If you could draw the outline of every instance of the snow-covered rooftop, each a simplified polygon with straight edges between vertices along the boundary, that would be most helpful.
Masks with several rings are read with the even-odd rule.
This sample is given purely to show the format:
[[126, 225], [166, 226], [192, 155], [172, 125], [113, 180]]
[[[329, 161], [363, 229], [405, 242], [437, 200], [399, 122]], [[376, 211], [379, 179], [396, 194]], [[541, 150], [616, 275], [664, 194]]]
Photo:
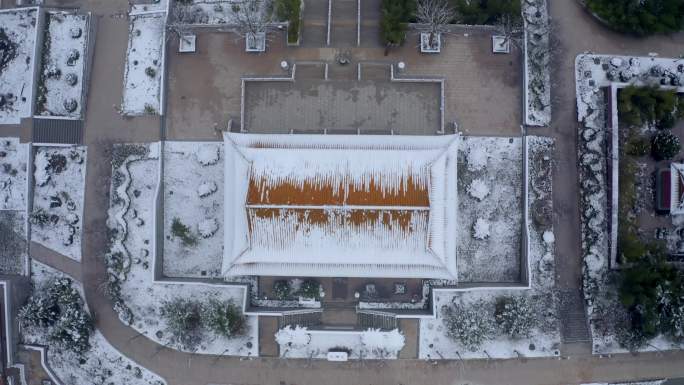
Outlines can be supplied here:
[[670, 184], [671, 194], [670, 203], [671, 201], [670, 213], [673, 215], [679, 215], [684, 214], [684, 164], [678, 163], [672, 163], [670, 167], [671, 167], [670, 175], [671, 179]]
[[225, 197], [225, 240], [223, 270], [224, 275], [267, 275], [407, 277], [456, 279], [457, 152], [459, 136], [420, 137], [305, 135], [265, 135], [228, 133], [225, 137], [226, 186]]

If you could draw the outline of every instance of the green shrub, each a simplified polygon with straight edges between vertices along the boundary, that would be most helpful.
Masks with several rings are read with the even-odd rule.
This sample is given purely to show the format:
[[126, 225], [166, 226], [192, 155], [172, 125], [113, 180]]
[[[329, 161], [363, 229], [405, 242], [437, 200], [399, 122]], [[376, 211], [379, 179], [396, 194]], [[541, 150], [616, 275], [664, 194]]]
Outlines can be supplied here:
[[629, 138], [625, 146], [625, 153], [629, 155], [638, 157], [648, 155], [651, 151], [651, 143], [650, 139], [642, 135], [636, 135]]
[[495, 326], [491, 312], [491, 305], [483, 301], [478, 301], [471, 304], [456, 304], [446, 307], [442, 310], [443, 322], [446, 329], [446, 335], [461, 344], [470, 351], [475, 351], [487, 340], [493, 338], [495, 331]]
[[320, 284], [317, 280], [308, 279], [303, 281], [297, 294], [303, 297], [307, 298], [311, 298], [318, 299], [320, 296]]
[[276, 16], [279, 21], [289, 21], [288, 30], [288, 43], [295, 44], [299, 39], [300, 22], [301, 4], [301, 0], [277, 0], [274, 6]]
[[586, 0], [587, 7], [610, 26], [620, 32], [638, 35], [648, 35], [656, 33], [669, 33], [681, 30], [684, 22], [684, 0], [649, 0], [645, 1], [625, 0]]
[[382, 0], [381, 9], [381, 17], [380, 25], [382, 38], [386, 46], [397, 46], [403, 44], [406, 38], [407, 24], [412, 18], [415, 12], [416, 0]]
[[284, 300], [290, 297], [291, 292], [291, 288], [287, 280], [279, 280], [274, 282], [273, 289], [273, 293], [276, 299], [280, 300]]
[[505, 334], [515, 338], [529, 337], [531, 333], [532, 329], [535, 325], [537, 320], [535, 316], [536, 312], [531, 302], [527, 297], [519, 296], [507, 296], [497, 298], [495, 308], [495, 318], [498, 325]]
[[679, 138], [673, 134], [669, 130], [665, 130], [658, 133], [653, 137], [652, 144], [652, 152], [654, 157], [658, 160], [664, 160], [671, 159], [679, 153], [681, 147]]
[[684, 105], [674, 90], [661, 90], [656, 87], [645, 87], [629, 86], [620, 91], [618, 97], [618, 106], [620, 121], [629, 126], [635, 126], [640, 127], [645, 125], [654, 126], [660, 129], [665, 129], [673, 127], [676, 122], [682, 115]]
[[179, 218], [175, 217], [172, 221], [171, 231], [174, 237], [176, 237], [180, 239], [183, 245], [188, 246], [193, 246], [197, 244], [197, 237], [191, 232], [190, 228], [181, 222]]
[[163, 302], [160, 311], [160, 315], [165, 319], [168, 333], [172, 342], [178, 344], [185, 349], [193, 350], [198, 346], [201, 341], [203, 336], [202, 321], [202, 305], [199, 301], [180, 298], [177, 298], [172, 300]]
[[238, 306], [231, 302], [223, 302], [216, 299], [209, 299], [204, 306], [202, 314], [203, 320], [203, 325], [215, 333], [228, 338], [243, 334], [245, 329], [245, 319], [241, 311]]
[[497, 23], [503, 15], [510, 15], [515, 19], [520, 18], [521, 12], [521, 0], [452, 0], [454, 8], [459, 16], [459, 22], [472, 25], [491, 25]]

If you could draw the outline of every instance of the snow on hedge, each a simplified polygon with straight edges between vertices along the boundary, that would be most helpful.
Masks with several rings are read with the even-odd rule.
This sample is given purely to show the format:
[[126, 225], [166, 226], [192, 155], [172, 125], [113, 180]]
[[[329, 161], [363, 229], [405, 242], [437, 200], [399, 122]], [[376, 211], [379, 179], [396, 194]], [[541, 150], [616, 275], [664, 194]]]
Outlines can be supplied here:
[[[164, 149], [164, 263], [163, 267], [165, 275], [171, 277], [220, 277], [223, 256], [223, 202], [224, 176], [223, 143], [189, 142], [166, 142]], [[174, 229], [174, 220], [188, 228], [185, 239]]]
[[83, 83], [85, 76], [85, 66], [89, 27], [89, 15], [58, 11], [51, 11], [46, 13], [46, 24], [41, 64], [42, 68], [37, 93], [37, 115], [70, 117], [71, 118], [81, 118], [84, 100], [84, 90]]
[[[528, 261], [530, 277], [528, 289], [518, 283], [516, 288], [489, 290], [473, 289], [462, 291], [434, 288], [436, 319], [421, 319], [420, 324], [419, 357], [425, 359], [516, 358], [519, 353], [526, 357], [557, 356], [560, 345], [560, 334], [557, 310], [557, 300], [554, 294], [555, 272], [553, 232], [552, 165], [553, 142], [550, 138], [528, 137], [529, 159], [529, 247]], [[497, 300], [510, 299], [522, 303], [523, 312], [507, 311], [497, 316]], [[529, 334], [515, 335], [510, 334], [510, 324], [520, 329], [523, 324]], [[450, 307], [455, 318], [446, 318]], [[533, 317], [512, 316], [523, 313]]]
[[[458, 188], [459, 204], [458, 217], [460, 224], [458, 228], [458, 264], [459, 280], [465, 282], [512, 282], [520, 279], [520, 239], [522, 231], [522, 142], [520, 138], [463, 137], [459, 150], [458, 171]], [[489, 236], [485, 239], [475, 238], [473, 230], [478, 220], [489, 222]]]
[[163, 70], [163, 53], [165, 42], [165, 33], [166, 13], [144, 13], [142, 14], [131, 14], [130, 18], [129, 37], [124, 78], [124, 83], [122, 112], [127, 115], [158, 114], [160, 110], [161, 87]]
[[31, 228], [31, 240], [39, 243], [77, 261], [81, 261], [81, 245], [86, 165], [86, 146], [75, 147], [37, 147], [34, 160], [35, 168], [34, 198], [33, 211], [30, 216]]
[[547, 126], [551, 120], [551, 91], [550, 70], [551, 50], [549, 38], [550, 30], [548, 13], [546, 0], [522, 0], [522, 6], [525, 34], [525, 61], [524, 66], [526, 75], [525, 94], [526, 98], [525, 115], [525, 124], [535, 126]]
[[0, 210], [25, 210], [27, 203], [27, 173], [28, 151], [28, 144], [21, 144], [18, 138], [7, 138], [0, 138]]
[[309, 330], [305, 327], [297, 326], [287, 326], [275, 333], [275, 338], [280, 347], [280, 356], [284, 358], [303, 358], [326, 359], [328, 351], [344, 351], [348, 353], [350, 359], [396, 359], [399, 353], [405, 344], [405, 336], [397, 329], [385, 332], [378, 329], [371, 329], [360, 331]]
[[[237, 307], [242, 307], [244, 292], [242, 287], [183, 282], [172, 282], [166, 283], [154, 281], [154, 211], [159, 165], [159, 146], [155, 144], [129, 144], [116, 146], [114, 150], [113, 174], [108, 215], [108, 227], [115, 230], [112, 247], [107, 256], [109, 283], [108, 291], [114, 302], [114, 306], [123, 322], [130, 323], [132, 327], [157, 343], [179, 348], [170, 343], [171, 336], [166, 333], [166, 324], [159, 312], [164, 301], [180, 298], [204, 301], [211, 299], [227, 302], [232, 301]], [[206, 332], [196, 352], [202, 354], [216, 354], [250, 356], [258, 356], [258, 328], [257, 317], [247, 317], [246, 334], [230, 339]], [[187, 193], [197, 196], [193, 186]], [[163, 173], [171, 172], [167, 167]], [[216, 247], [222, 247], [222, 241]]]
[[[84, 356], [80, 356], [73, 352], [56, 345], [44, 332], [38, 328], [22, 329], [22, 339], [24, 343], [38, 345], [47, 346], [47, 363], [60, 380], [66, 384], [86, 384], [91, 383], [141, 385], [162, 385], [166, 383], [162, 378], [131, 360], [113, 347], [98, 330], [92, 332], [89, 340], [91, 347]], [[36, 261], [32, 261], [32, 279], [34, 286], [38, 288], [43, 287], [56, 279], [66, 277], [63, 273]], [[82, 285], [74, 280], [71, 285], [76, 288], [84, 301]]]
[[0, 46], [5, 48], [0, 50], [0, 124], [19, 124], [21, 119], [31, 116], [31, 104], [33, 103], [34, 73], [38, 14], [38, 8], [25, 8], [0, 11]]

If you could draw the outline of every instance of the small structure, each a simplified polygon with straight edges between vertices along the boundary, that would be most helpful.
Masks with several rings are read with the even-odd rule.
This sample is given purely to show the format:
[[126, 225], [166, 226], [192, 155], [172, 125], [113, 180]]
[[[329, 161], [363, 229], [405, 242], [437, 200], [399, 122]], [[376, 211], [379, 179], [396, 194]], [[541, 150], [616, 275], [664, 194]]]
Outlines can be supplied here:
[[245, 47], [246, 52], [265, 52], [266, 48], [266, 32], [254, 32], [256, 33], [248, 32], [245, 36], [246, 49]]
[[180, 37], [179, 48], [178, 53], [196, 53], [196, 40], [197, 36], [194, 34], [185, 34]]
[[441, 53], [441, 33], [434, 34], [429, 32], [422, 32], [420, 35], [420, 45], [421, 53]]
[[505, 36], [501, 35], [492, 35], [492, 53], [502, 53], [506, 54], [510, 53], [510, 39]]

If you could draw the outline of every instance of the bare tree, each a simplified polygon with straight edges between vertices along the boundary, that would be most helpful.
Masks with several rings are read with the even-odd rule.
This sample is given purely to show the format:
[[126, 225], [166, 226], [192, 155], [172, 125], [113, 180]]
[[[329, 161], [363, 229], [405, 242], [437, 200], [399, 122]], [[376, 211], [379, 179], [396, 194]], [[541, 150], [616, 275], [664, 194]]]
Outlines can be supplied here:
[[425, 32], [429, 33], [429, 46], [434, 48], [436, 36], [447, 31], [448, 24], [454, 19], [456, 15], [455, 11], [451, 8], [446, 0], [419, 0], [417, 4], [416, 13], [416, 18], [418, 23], [423, 25], [422, 28]]
[[249, 42], [250, 39], [256, 39], [259, 35], [264, 34], [272, 27], [271, 20], [267, 15], [264, 2], [263, 0], [241, 0], [243, 1], [234, 2], [231, 6], [237, 28], [236, 32], [243, 37]]
[[523, 38], [524, 26], [521, 18], [516, 15], [508, 14], [503, 14], [498, 20], [496, 26], [498, 33], [504, 36], [504, 40], [500, 44], [503, 46], [510, 43], [519, 48], [523, 45], [521, 43]]
[[170, 15], [167, 23], [167, 27], [169, 30], [177, 35], [179, 39], [183, 39], [183, 38], [187, 33], [189, 29], [188, 24], [191, 18], [190, 15], [190, 11], [188, 7], [183, 6], [176, 4], [173, 8]]

